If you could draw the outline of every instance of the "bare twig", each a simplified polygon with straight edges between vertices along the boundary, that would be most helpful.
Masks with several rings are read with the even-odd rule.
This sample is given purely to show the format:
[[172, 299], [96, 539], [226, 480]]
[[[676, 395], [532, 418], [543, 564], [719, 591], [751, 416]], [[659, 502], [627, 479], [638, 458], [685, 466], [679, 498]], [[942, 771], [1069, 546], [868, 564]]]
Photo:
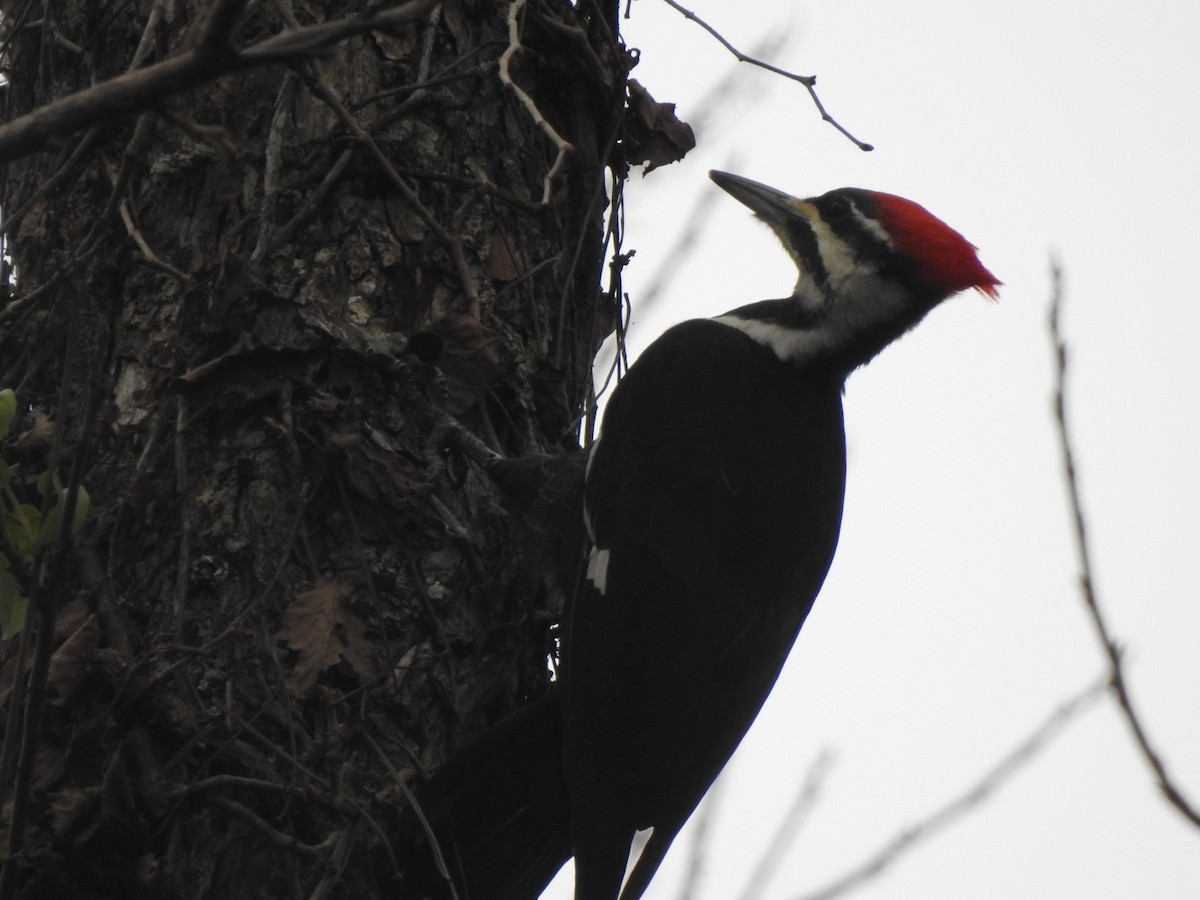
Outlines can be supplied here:
[[358, 830], [357, 823], [351, 823], [350, 827], [342, 830], [328, 859], [325, 873], [308, 896], [308, 900], [325, 900], [339, 883], [346, 866], [353, 854], [355, 847], [355, 836]]
[[214, 58], [232, 51], [232, 40], [237, 26], [247, 5], [247, 0], [213, 0], [200, 21], [200, 26], [194, 40], [195, 45], [200, 52]]
[[[86, 154], [90, 152], [97, 137], [97, 132], [93, 129], [83, 136], [72, 150], [65, 162], [49, 177], [40, 185], [22, 205], [0, 221], [0, 236], [15, 228], [29, 210], [35, 207], [39, 200], [55, 191], [71, 173], [77, 163], [85, 158]], [[4, 127], [0, 127], [1, 135]]]
[[356, 151], [354, 148], [347, 148], [340, 154], [317, 187], [304, 201], [292, 217], [282, 226], [276, 230], [270, 243], [262, 255], [265, 256], [277, 250], [286, 243], [290, 242], [296, 231], [312, 216], [340, 178], [351, 161]]
[[311, 802], [316, 795], [298, 786], [268, 781], [260, 779], [226, 773], [209, 777], [190, 784], [175, 787], [168, 791], [168, 798], [173, 800], [210, 791], [229, 789], [241, 792], [250, 791], [259, 791], [270, 794], [289, 794]]
[[708, 790], [693, 820], [692, 833], [692, 841], [683, 883], [678, 894], [678, 900], [693, 900], [700, 895], [705, 863], [708, 859], [711, 839], [712, 827], [719, 804], [720, 795], [723, 789], [723, 781], [719, 778]]
[[157, 64], [126, 73], [38, 109], [0, 127], [0, 162], [15, 159], [38, 151], [69, 134], [156, 107], [170, 97], [228, 74], [269, 64], [302, 60], [337, 42], [369, 31], [393, 28], [416, 19], [433, 6], [433, 0], [412, 0], [402, 5], [383, 8], [308, 27], [290, 29], [247, 48], [234, 48], [231, 33], [244, 3], [219, 0], [194, 44], [188, 49]]
[[[324, 102], [356, 139], [364, 146], [404, 201], [437, 237], [444, 242], [457, 269], [462, 283], [468, 312], [478, 320], [480, 313], [480, 300], [478, 289], [465, 257], [461, 238], [449, 232], [421, 203], [415, 190], [404, 181], [374, 139], [327, 83], [320, 65], [315, 60], [300, 72], [313, 95]], [[441, 5], [434, 0], [414, 0], [402, 9], [417, 8], [405, 21], [431, 10], [439, 13]], [[288, 34], [303, 31], [293, 12], [286, 4], [276, 3], [276, 9], [290, 27]]]
[[293, 835], [280, 831], [268, 823], [245, 805], [226, 797], [217, 796], [211, 799], [210, 803], [238, 817], [250, 825], [272, 845], [279, 848], [295, 850], [308, 855], [326, 855], [332, 848], [340, 835], [340, 831], [335, 831], [318, 844], [305, 844]]
[[828, 123], [864, 152], [873, 150], [874, 146], [858, 139], [827, 112], [815, 89], [816, 75], [801, 75], [778, 67], [744, 53], [731, 44], [721, 33], [693, 12], [673, 0], [662, 0], [687, 19], [696, 23], [712, 36], [739, 61], [761, 68], [799, 83], [804, 86], [821, 116], [822, 120]]
[[369, 733], [364, 730], [362, 735], [390, 774], [395, 784], [409, 803], [424, 832], [440, 876], [444, 881], [452, 900], [458, 900], [458, 895], [436, 835], [418, 800], [406, 784], [400, 774], [384, 751]]
[[557, 150], [556, 158], [544, 177], [543, 187], [542, 206], [550, 203], [553, 179], [558, 175], [565, 163], [569, 153], [573, 151], [572, 145], [558, 134], [552, 125], [545, 119], [532, 97], [516, 84], [511, 75], [510, 68], [512, 58], [521, 47], [519, 17], [528, 0], [513, 0], [509, 8], [507, 21], [508, 25], [509, 44], [499, 61], [499, 76], [502, 83], [509, 88], [525, 108], [533, 121], [553, 142]]
[[[134, 242], [141, 252], [142, 262], [169, 275], [185, 288], [193, 287], [194, 283], [191, 277], [174, 266], [158, 257], [146, 240], [134, 221], [127, 202], [123, 200], [118, 205], [119, 213], [128, 235]], [[116, 185], [116, 174], [111, 172]]]
[[1102, 696], [1107, 687], [1108, 678], [1101, 678], [1059, 706], [1028, 736], [962, 794], [935, 811], [923, 820], [902, 830], [865, 860], [831, 883], [815, 891], [803, 895], [797, 900], [831, 900], [842, 895], [879, 875], [912, 847], [932, 837], [966, 814], [979, 808], [986, 799], [1026, 765], [1070, 723]]
[[176, 422], [174, 448], [174, 465], [175, 487], [179, 501], [180, 529], [180, 541], [177, 559], [176, 584], [173, 599], [173, 614], [177, 628], [182, 622], [187, 603], [187, 597], [191, 571], [191, 506], [188, 489], [186, 441], [185, 437], [188, 420], [188, 400], [181, 394], [176, 397]]
[[291, 62], [310, 57], [319, 51], [348, 38], [370, 31], [384, 31], [408, 24], [425, 15], [437, 4], [437, 0], [411, 0], [407, 3], [382, 7], [317, 25], [290, 29], [241, 51], [240, 55], [249, 67], [273, 63]]
[[312, 93], [326, 104], [368, 152], [405, 203], [446, 246], [459, 274], [466, 300], [466, 312], [478, 321], [481, 313], [481, 301], [478, 288], [465, 256], [462, 239], [452, 233], [436, 219], [421, 202], [416, 192], [400, 175], [374, 139], [327, 84], [318, 66], [303, 74]]
[[828, 749], [822, 749], [810, 766], [801, 787], [772, 838], [770, 844], [760, 858], [741, 895], [742, 900], [753, 900], [764, 895], [767, 885], [785, 858], [787, 850], [814, 809], [821, 789], [833, 764], [834, 756]]
[[272, 241], [272, 235], [283, 166], [285, 123], [290, 113], [294, 87], [297, 79], [294, 73], [288, 72], [276, 96], [272, 118], [264, 153], [263, 181], [259, 215], [257, 240], [250, 257], [253, 262], [261, 261]]
[[1049, 328], [1055, 361], [1055, 383], [1054, 406], [1056, 426], [1065, 473], [1076, 548], [1080, 566], [1079, 585], [1083, 601], [1109, 664], [1109, 685], [1138, 746], [1156, 781], [1158, 787], [1170, 805], [1194, 825], [1200, 828], [1200, 811], [1189, 802], [1167, 773], [1164, 762], [1150, 742], [1128, 690], [1124, 673], [1121, 648], [1113, 637], [1102, 612], [1097, 596], [1072, 440], [1067, 420], [1066, 399], [1067, 347], [1060, 328], [1060, 314], [1064, 295], [1062, 270], [1057, 260], [1051, 260], [1052, 289], [1049, 318]]

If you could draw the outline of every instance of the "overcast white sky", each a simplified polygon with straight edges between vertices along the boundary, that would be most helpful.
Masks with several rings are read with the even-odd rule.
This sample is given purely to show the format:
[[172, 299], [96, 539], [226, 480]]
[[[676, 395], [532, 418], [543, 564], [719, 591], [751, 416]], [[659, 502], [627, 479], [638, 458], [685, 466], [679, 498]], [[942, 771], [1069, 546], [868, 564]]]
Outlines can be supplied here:
[[[1052, 375], [1046, 333], [1048, 254], [1059, 253], [1067, 272], [1066, 331], [1072, 347], [1073, 416], [1101, 597], [1129, 659], [1128, 675], [1153, 739], [1193, 803], [1200, 803], [1200, 316], [1200, 104], [1200, 3], [1090, 3], [839, 0], [691, 0], [686, 4], [744, 50], [782, 30], [794, 36], [770, 61], [819, 78], [821, 96], [833, 116], [877, 149], [863, 154], [819, 119], [801, 87], [743, 65], [734, 108], [714, 114], [703, 97], [734, 63], [704, 32], [657, 0], [635, 0], [625, 39], [644, 53], [635, 75], [659, 101], [675, 101], [684, 120], [706, 122], [688, 159], [629, 185], [627, 245], [638, 252], [625, 278], [635, 306], [631, 342], [641, 348], [676, 321], [787, 293], [795, 277], [769, 231], [707, 181], [708, 168], [725, 168], [802, 196], [848, 185], [886, 190], [918, 200], [980, 246], [983, 262], [1005, 282], [999, 305], [969, 294], [953, 300], [849, 382], [846, 399], [850, 483], [839, 556], [776, 691], [725, 775], [703, 900], [734, 898], [821, 747], [837, 754], [816, 810], [765, 897], [785, 900], [819, 888], [966, 788], [1063, 701], [1102, 674], [1103, 661], [1081, 607], [1050, 409]], [[1112, 703], [1105, 697], [978, 812], [910, 854], [855, 895], [863, 900], [1194, 898], [1200, 896], [1200, 835], [1161, 801]], [[717, 204], [693, 254], [671, 277], [667, 294], [642, 315], [638, 299], [703, 193]], [[686, 830], [648, 896], [677, 897], [691, 838]], [[569, 897], [568, 878], [545, 896]]]

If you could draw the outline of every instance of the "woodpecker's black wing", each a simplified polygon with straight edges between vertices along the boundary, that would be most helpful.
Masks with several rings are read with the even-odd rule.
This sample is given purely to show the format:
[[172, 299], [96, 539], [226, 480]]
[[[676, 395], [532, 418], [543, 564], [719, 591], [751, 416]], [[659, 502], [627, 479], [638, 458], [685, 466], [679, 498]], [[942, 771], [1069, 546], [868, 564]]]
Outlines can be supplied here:
[[789, 364], [736, 328], [711, 320], [693, 320], [674, 327], [648, 348], [613, 394], [586, 476], [586, 511], [595, 541], [589, 576], [569, 605], [565, 657], [565, 745], [577, 879], [576, 900], [613, 900], [618, 895], [634, 830], [655, 828], [622, 898], [639, 897], [673, 838], [744, 735], [770, 690], [827, 572], [839, 534], [845, 475], [840, 375]]

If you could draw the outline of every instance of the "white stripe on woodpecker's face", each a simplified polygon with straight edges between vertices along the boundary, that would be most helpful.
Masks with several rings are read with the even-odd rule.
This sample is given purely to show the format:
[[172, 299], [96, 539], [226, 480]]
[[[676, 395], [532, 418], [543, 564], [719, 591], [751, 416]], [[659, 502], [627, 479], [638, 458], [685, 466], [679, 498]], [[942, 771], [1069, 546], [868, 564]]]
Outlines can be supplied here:
[[818, 251], [827, 274], [827, 296], [835, 296], [839, 294], [847, 280], [862, 273], [862, 265], [856, 258], [851, 248], [840, 239], [810, 204], [811, 211], [807, 218], [807, 222], [815, 237]]
[[889, 248], [895, 247], [890, 235], [879, 221], [863, 213], [852, 201], [849, 206], [856, 220], [863, 229]]

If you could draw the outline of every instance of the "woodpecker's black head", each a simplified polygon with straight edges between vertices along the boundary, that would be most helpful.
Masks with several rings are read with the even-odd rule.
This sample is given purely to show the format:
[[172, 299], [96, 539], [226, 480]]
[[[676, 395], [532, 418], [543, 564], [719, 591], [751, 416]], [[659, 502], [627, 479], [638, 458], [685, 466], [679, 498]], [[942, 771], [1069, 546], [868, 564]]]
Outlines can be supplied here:
[[740, 176], [713, 170], [709, 177], [771, 226], [798, 267], [798, 279], [792, 297], [785, 303], [762, 304], [737, 310], [721, 318], [771, 347], [781, 358], [799, 362], [820, 357], [835, 357], [848, 370], [865, 362], [914, 325], [941, 300], [971, 287], [994, 299], [1000, 282], [980, 263], [973, 244], [915, 202], [894, 195], [845, 187], [805, 201]]

